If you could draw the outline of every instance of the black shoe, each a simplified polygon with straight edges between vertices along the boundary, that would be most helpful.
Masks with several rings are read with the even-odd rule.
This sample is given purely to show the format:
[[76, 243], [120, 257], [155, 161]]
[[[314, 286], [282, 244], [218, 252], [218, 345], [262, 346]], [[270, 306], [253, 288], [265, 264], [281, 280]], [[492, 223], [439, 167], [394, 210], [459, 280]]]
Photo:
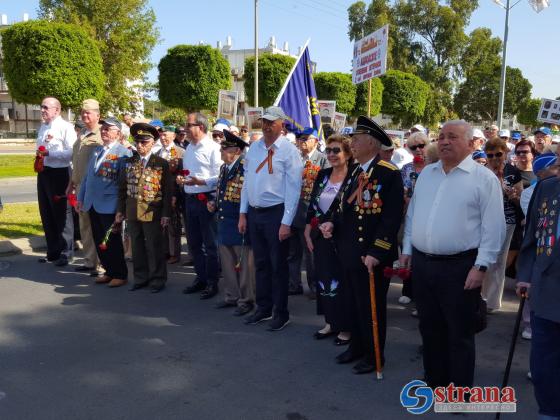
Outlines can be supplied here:
[[362, 355], [354, 353], [351, 349], [347, 349], [346, 351], [336, 356], [336, 362], [339, 364], [345, 364], [350, 363], [361, 358], [363, 356]]
[[129, 289], [129, 291], [135, 291], [139, 289], [144, 288], [148, 286], [148, 283], [134, 283]]
[[206, 284], [198, 281], [195, 281], [192, 285], [185, 288], [182, 293], [187, 294], [193, 294], [203, 290], [206, 289]]
[[342, 339], [338, 337], [336, 337], [334, 341], [334, 344], [338, 346], [347, 345], [350, 343], [351, 339]]
[[265, 313], [258, 310], [256, 312], [245, 319], [244, 323], [248, 325], [255, 325], [263, 321], [269, 320], [273, 318], [271, 313]]
[[218, 303], [215, 306], [216, 309], [222, 309], [226, 308], [238, 306], [237, 305], [236, 303], [229, 302], [223, 301]]
[[362, 360], [356, 364], [352, 369], [353, 373], [356, 374], [365, 374], [373, 372], [377, 369], [376, 368], [375, 364], [365, 360]]
[[92, 271], [91, 271], [89, 275], [91, 277], [98, 277], [100, 273], [96, 270]]
[[303, 288], [299, 288], [294, 290], [289, 290], [288, 293], [289, 296], [300, 295], [304, 294], [303, 293]]
[[162, 286], [152, 286], [150, 292], [153, 293], [158, 293], [162, 291], [165, 287], [165, 285], [160, 285]]
[[317, 340], [321, 340], [326, 338], [335, 334], [337, 332], [331, 331], [330, 331], [327, 333], [323, 333], [319, 331], [316, 331], [313, 335], [313, 337]]
[[234, 316], [242, 316], [252, 311], [254, 306], [253, 304], [242, 304], [235, 309], [233, 313]]
[[279, 331], [289, 324], [290, 321], [288, 317], [274, 317], [267, 329], [269, 331]]
[[188, 261], [183, 263], [182, 262], [181, 266], [186, 267], [190, 267], [194, 266], [194, 261]]
[[67, 258], [65, 257], [61, 257], [53, 264], [58, 267], [62, 267], [68, 265], [69, 262]]
[[43, 263], [52, 262], [58, 260], [58, 258], [54, 258], [42, 257], [43, 258], [39, 258], [38, 261], [39, 263]]
[[215, 286], [207, 286], [205, 290], [201, 293], [200, 298], [202, 300], [210, 299], [216, 295], [217, 295], [218, 291], [218, 287], [214, 285]]

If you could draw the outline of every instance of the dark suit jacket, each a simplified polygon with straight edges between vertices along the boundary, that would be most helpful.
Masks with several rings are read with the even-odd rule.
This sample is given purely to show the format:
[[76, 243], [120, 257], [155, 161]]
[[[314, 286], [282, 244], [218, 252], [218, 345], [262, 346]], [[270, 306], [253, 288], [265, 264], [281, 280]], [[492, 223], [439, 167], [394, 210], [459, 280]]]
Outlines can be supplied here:
[[517, 275], [518, 280], [531, 283], [530, 295], [531, 309], [539, 317], [560, 323], [560, 247], [558, 243], [560, 202], [560, 178], [552, 177], [539, 182], [534, 192], [529, 206], [525, 236], [519, 253]]
[[162, 158], [152, 154], [147, 163], [145, 171], [141, 170], [140, 156], [136, 155], [128, 159], [119, 182], [119, 192], [118, 211], [125, 214], [127, 220], [134, 221], [151, 221], [158, 221], [163, 217], [171, 217], [171, 198], [174, 192], [174, 180], [169, 170], [168, 162]]
[[355, 200], [350, 203], [347, 202], [359, 185], [359, 176], [362, 171], [359, 165], [355, 166], [349, 179], [344, 186], [345, 190], [339, 207], [333, 217], [335, 242], [342, 262], [349, 270], [362, 266], [361, 256], [371, 255], [385, 265], [389, 265], [398, 258], [397, 245], [397, 235], [402, 220], [404, 201], [404, 194], [402, 180], [399, 169], [391, 164], [381, 160], [378, 155], [371, 163], [367, 172], [371, 174], [366, 187], [363, 192], [364, 201], [375, 201], [376, 209], [382, 209], [376, 212], [358, 209]]
[[[339, 193], [329, 208], [327, 212], [323, 212], [318, 205], [319, 199], [324, 187], [327, 183], [332, 173], [333, 169], [329, 167], [319, 171], [312, 190], [306, 217], [306, 224], [310, 224], [313, 217], [317, 217], [320, 224], [330, 220], [331, 222], [333, 213], [336, 212], [340, 205], [340, 199], [341, 195]], [[348, 172], [341, 186], [341, 190], [342, 190], [350, 178], [355, 167], [355, 164], [349, 164]]]
[[[219, 245], [232, 246], [243, 244], [243, 235], [239, 234], [238, 226], [240, 207], [240, 199], [244, 173], [243, 159], [241, 156], [232, 166], [231, 170], [227, 171], [227, 165], [223, 164], [221, 168], [217, 186], [216, 203], [218, 221], [217, 222], [217, 239]], [[245, 246], [250, 244], [248, 233], [245, 233]]]

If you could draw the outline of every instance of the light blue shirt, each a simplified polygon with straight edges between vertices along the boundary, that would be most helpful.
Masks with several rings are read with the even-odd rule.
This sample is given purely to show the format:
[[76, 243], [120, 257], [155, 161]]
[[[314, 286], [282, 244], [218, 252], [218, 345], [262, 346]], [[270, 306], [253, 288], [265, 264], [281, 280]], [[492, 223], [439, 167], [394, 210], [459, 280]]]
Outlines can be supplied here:
[[301, 191], [303, 165], [300, 153], [296, 147], [285, 137], [280, 136], [271, 146], [274, 151], [272, 161], [273, 173], [269, 174], [268, 165], [265, 163], [261, 170], [257, 173], [257, 168], [268, 157], [268, 150], [263, 138], [252, 144], [245, 157], [244, 171], [244, 180], [241, 197], [240, 213], [247, 213], [248, 206], [257, 207], [268, 207], [284, 203], [284, 213], [281, 223], [290, 226], [296, 213]]

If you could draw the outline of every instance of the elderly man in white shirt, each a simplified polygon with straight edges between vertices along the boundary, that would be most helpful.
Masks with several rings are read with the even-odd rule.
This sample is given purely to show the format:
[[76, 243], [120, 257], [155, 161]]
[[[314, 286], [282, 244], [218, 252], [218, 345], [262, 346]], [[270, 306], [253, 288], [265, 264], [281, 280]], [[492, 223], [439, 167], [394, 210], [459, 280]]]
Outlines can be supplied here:
[[43, 122], [39, 129], [37, 139], [37, 154], [43, 158], [43, 170], [38, 173], [37, 181], [38, 203], [47, 246], [47, 253], [45, 258], [39, 258], [40, 263], [55, 261], [56, 266], [63, 266], [68, 264], [68, 260], [73, 250], [73, 231], [67, 233], [68, 238], [63, 237], [63, 233], [66, 226], [74, 227], [71, 223], [67, 223], [67, 217], [71, 217], [68, 211], [66, 192], [70, 176], [73, 145], [77, 138], [73, 125], [62, 119], [60, 102], [55, 97], [45, 97], [41, 105], [41, 114]]
[[425, 168], [421, 173], [407, 211], [401, 265], [408, 266], [411, 260], [414, 279], [414, 296], [417, 306], [423, 343], [423, 356], [427, 382], [430, 387], [445, 386], [452, 382], [457, 386], [472, 386], [475, 366], [475, 321], [480, 302], [480, 292], [487, 267], [495, 262], [505, 235], [502, 193], [498, 178], [489, 170], [472, 160], [473, 131], [469, 123], [462, 121], [448, 121], [440, 132], [438, 142], [440, 161]]
[[188, 113], [186, 126], [189, 143], [183, 155], [183, 171], [188, 171], [186, 175], [177, 177], [177, 182], [183, 184], [185, 193], [184, 212], [187, 238], [189, 249], [193, 256], [196, 278], [192, 285], [184, 289], [183, 293], [190, 294], [202, 291], [200, 299], [208, 299], [218, 294], [218, 270], [219, 266], [216, 239], [216, 221], [213, 215], [207, 208], [207, 202], [214, 199], [215, 190], [222, 163], [220, 145], [212, 140], [207, 133], [208, 122], [206, 117], [201, 113]]
[[256, 272], [256, 296], [257, 310], [244, 321], [252, 325], [272, 318], [269, 331], [279, 331], [289, 323], [289, 313], [287, 308], [289, 271], [287, 261], [289, 250], [289, 238], [291, 234], [291, 225], [295, 216], [300, 196], [303, 166], [300, 153], [296, 147], [285, 137], [281, 133], [286, 116], [281, 108], [273, 106], [266, 109], [263, 118], [263, 137], [250, 147], [245, 157], [245, 175], [241, 195], [239, 230], [243, 235], [248, 228], [254, 253]]

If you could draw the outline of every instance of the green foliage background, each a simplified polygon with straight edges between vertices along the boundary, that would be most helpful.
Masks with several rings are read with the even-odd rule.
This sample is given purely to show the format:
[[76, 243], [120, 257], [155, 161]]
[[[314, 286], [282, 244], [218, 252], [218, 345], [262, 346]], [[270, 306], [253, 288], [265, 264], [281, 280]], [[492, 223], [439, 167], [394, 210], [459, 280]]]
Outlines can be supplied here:
[[3, 70], [13, 98], [20, 103], [39, 104], [44, 96], [53, 96], [60, 100], [63, 106], [77, 108], [85, 98], [101, 98], [103, 91], [104, 75], [100, 53], [95, 43], [82, 28], [74, 25], [39, 20], [14, 24], [2, 32]]
[[388, 114], [392, 115], [394, 122], [410, 126], [419, 121], [423, 115], [426, 107], [426, 102], [429, 96], [430, 90], [430, 86], [418, 77], [410, 73], [403, 72], [396, 70], [390, 70], [381, 78], [384, 88], [382, 106], [382, 112]]
[[[267, 107], [273, 104], [281, 89], [295, 62], [294, 58], [289, 56], [266, 53], [259, 56], [259, 106], [263, 107]], [[251, 106], [254, 106], [254, 73], [255, 57], [248, 57], [245, 61], [245, 79], [244, 84], [246, 100]]]

